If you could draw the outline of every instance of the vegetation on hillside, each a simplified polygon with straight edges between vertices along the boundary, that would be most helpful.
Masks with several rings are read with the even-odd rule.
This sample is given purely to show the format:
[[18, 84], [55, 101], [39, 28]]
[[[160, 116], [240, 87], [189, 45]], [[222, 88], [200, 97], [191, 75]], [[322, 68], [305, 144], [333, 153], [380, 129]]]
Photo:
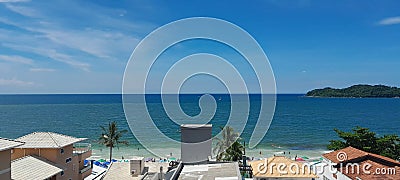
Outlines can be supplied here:
[[347, 88], [339, 89], [330, 88], [330, 87], [322, 89], [317, 89], [307, 92], [306, 96], [313, 97], [372, 97], [377, 98], [381, 97], [390, 98], [396, 97], [400, 97], [400, 88], [381, 85], [354, 85], [352, 86]]
[[327, 148], [331, 150], [337, 150], [342, 149], [349, 146], [368, 152], [381, 155], [387, 157], [397, 160], [400, 160], [400, 138], [394, 134], [390, 135], [386, 135], [378, 137], [375, 132], [371, 132], [368, 128], [358, 127], [354, 127], [351, 132], [345, 132], [337, 129], [333, 129], [342, 140], [331, 140]]

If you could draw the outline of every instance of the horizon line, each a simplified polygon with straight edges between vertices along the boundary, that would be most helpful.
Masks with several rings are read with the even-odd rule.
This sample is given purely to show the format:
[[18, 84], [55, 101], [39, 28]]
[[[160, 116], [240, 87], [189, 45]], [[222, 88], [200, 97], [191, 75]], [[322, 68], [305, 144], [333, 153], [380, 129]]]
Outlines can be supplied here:
[[[13, 93], [15, 94], [9, 93], [0, 94], [1, 95], [125, 95], [121, 93]], [[178, 95], [201, 95], [205, 94], [218, 95], [261, 95], [274, 95], [275, 94], [270, 94], [252, 93], [181, 93]], [[304, 95], [307, 93], [275, 93], [276, 96], [277, 95]], [[145, 94], [124, 94], [127, 95], [161, 95], [161, 93], [147, 93]], [[165, 95], [176, 95], [178, 94], [170, 93], [162, 93]]]

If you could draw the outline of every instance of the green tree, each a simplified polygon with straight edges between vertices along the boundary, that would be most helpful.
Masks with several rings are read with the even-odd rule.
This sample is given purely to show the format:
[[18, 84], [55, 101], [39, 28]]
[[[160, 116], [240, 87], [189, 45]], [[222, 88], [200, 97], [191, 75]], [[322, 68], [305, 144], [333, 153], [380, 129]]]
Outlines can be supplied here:
[[217, 160], [220, 161], [222, 160], [227, 161], [236, 161], [240, 159], [241, 159], [243, 153], [244, 147], [238, 142], [239, 136], [239, 134], [235, 132], [233, 128], [228, 126], [224, 127], [226, 128], [220, 127], [222, 131], [221, 134], [222, 134], [222, 138], [216, 138], [216, 145], [213, 151], [217, 154]]
[[237, 141], [236, 141], [225, 151], [223, 159], [225, 161], [238, 161], [242, 159], [242, 157], [244, 149], [243, 145]]
[[380, 155], [392, 158], [393, 159], [400, 160], [400, 138], [396, 135], [384, 135], [384, 136], [378, 139], [377, 142], [377, 151], [380, 152]]
[[113, 122], [109, 122], [108, 127], [100, 126], [102, 130], [102, 133], [100, 137], [99, 138], [99, 143], [106, 146], [107, 147], [109, 147], [110, 151], [109, 158], [110, 156], [110, 162], [112, 158], [112, 151], [114, 147], [119, 147], [119, 143], [120, 144], [128, 145], [128, 141], [121, 140], [121, 138], [123, 134], [129, 132], [126, 130], [118, 130], [117, 124], [114, 120]]
[[337, 129], [333, 129], [342, 140], [331, 140], [327, 148], [331, 150], [337, 150], [342, 149], [349, 146], [368, 152], [388, 157], [396, 160], [400, 160], [400, 138], [396, 135], [385, 135], [381, 137], [377, 137], [375, 132], [371, 132], [368, 128], [358, 127], [353, 128], [351, 132], [345, 132]]

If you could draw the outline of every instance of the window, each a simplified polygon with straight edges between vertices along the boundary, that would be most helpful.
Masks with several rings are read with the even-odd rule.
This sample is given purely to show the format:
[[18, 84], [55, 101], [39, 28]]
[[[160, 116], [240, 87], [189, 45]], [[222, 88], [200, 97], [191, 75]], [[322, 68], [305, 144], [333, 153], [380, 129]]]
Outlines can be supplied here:
[[64, 149], [62, 147], [60, 150], [61, 155], [62, 154], [64, 154]]

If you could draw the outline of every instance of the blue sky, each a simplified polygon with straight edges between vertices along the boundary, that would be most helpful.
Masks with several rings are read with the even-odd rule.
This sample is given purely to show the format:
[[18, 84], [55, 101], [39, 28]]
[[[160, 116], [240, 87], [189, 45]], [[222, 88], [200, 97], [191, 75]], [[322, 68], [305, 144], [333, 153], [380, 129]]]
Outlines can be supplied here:
[[[362, 83], [400, 86], [398, 79], [400, 75], [400, 1], [336, 1], [282, 0], [244, 1], [93, 1], [78, 1], [0, 0], [0, 94], [17, 93], [120, 93], [125, 66], [134, 48], [145, 36], [158, 27], [170, 22], [184, 18], [202, 16], [220, 18], [234, 23], [249, 32], [258, 42], [267, 54], [275, 75], [278, 93], [304, 93], [309, 90], [328, 86], [335, 87], [344, 87], [354, 84]], [[215, 49], [218, 45], [209, 46], [203, 42], [187, 42], [171, 52], [169, 58], [180, 57], [179, 53], [193, 50], [210, 51], [217, 53], [230, 52], [223, 47]], [[187, 91], [219, 91], [220, 86], [212, 83], [207, 88], [199, 82], [209, 81], [194, 78]], [[150, 85], [151, 89], [157, 92], [157, 84]], [[252, 74], [245, 69], [243, 74]], [[158, 70], [154, 69], [156, 75]]]

